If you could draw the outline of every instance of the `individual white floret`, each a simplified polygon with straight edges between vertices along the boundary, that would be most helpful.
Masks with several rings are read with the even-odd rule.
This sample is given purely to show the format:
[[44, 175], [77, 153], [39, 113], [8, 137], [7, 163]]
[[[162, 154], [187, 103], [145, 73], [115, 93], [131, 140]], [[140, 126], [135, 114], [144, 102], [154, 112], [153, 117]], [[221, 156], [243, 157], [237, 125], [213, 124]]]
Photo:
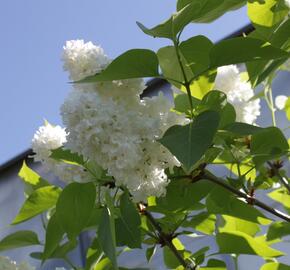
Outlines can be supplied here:
[[249, 83], [242, 80], [238, 69], [235, 65], [228, 65], [230, 66], [219, 67], [217, 76], [215, 82], [215, 89], [219, 90], [225, 93], [229, 102], [233, 105], [236, 111], [237, 121], [246, 123], [250, 124], [254, 124], [257, 118], [260, 114], [260, 100], [256, 99], [251, 101], [249, 100], [254, 96], [254, 92]]
[[90, 42], [85, 43], [84, 40], [72, 40], [65, 43], [62, 59], [64, 63], [64, 70], [69, 71], [69, 76], [71, 80], [76, 81], [83, 79], [88, 76], [90, 76], [100, 72], [108, 65], [110, 61], [104, 53], [103, 49], [99, 46], [97, 46]]
[[279, 110], [283, 110], [285, 107], [286, 102], [288, 98], [288, 97], [284, 95], [280, 95], [276, 97], [275, 100], [275, 105]]
[[66, 138], [67, 134], [64, 128], [60, 127], [59, 125], [55, 126], [51, 125], [50, 123], [46, 122], [47, 123], [43, 126], [39, 127], [39, 128], [34, 135], [34, 136], [32, 140], [32, 149], [35, 154], [34, 159], [36, 161], [42, 161], [48, 159], [51, 154], [51, 150], [56, 149], [60, 147], [66, 142]]

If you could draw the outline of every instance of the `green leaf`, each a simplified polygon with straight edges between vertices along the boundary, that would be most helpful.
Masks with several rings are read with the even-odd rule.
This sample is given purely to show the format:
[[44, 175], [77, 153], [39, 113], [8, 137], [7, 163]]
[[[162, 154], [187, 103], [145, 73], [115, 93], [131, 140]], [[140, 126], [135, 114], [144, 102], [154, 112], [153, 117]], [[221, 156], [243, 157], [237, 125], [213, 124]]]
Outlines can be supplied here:
[[[150, 29], [149, 29], [139, 22], [136, 23], [144, 33], [151, 36], [156, 37], [161, 37], [170, 39], [174, 40], [177, 34], [181, 32], [187, 24], [188, 24], [193, 20], [198, 18], [203, 15], [206, 11], [202, 1], [195, 3], [190, 3], [180, 10], [172, 15], [169, 19], [162, 23]], [[215, 4], [218, 5], [218, 3]]]
[[260, 230], [259, 226], [257, 223], [251, 222], [241, 218], [238, 218], [226, 215], [222, 215], [223, 218], [225, 223], [224, 224], [223, 226], [219, 228], [220, 233], [221, 232], [226, 231], [238, 231], [243, 232], [251, 236], [255, 236]]
[[196, 36], [189, 39], [180, 43], [179, 47], [181, 53], [186, 61], [187, 65], [191, 70], [194, 75], [200, 74], [200, 73], [204, 71], [208, 68], [210, 64], [209, 53], [213, 46], [213, 44], [207, 37], [203, 36], [199, 35], [201, 36]]
[[176, 125], [168, 129], [165, 133], [162, 139], [158, 141], [165, 146], [183, 165], [188, 172], [192, 166], [198, 161], [199, 161], [206, 151], [211, 145], [219, 124], [219, 113], [212, 111], [206, 111], [197, 116], [195, 120], [189, 124], [184, 126], [180, 126]]
[[[182, 82], [184, 82], [184, 79], [182, 71], [180, 67], [175, 48], [172, 46], [165, 46], [167, 47], [160, 48], [157, 53], [158, 58], [161, 69], [163, 76], [169, 80], [172, 84], [179, 88]], [[183, 64], [186, 76], [190, 78], [193, 76], [191, 71], [189, 67], [185, 66], [186, 63], [184, 58], [181, 55], [181, 61]]]
[[35, 245], [39, 245], [40, 243], [38, 239], [37, 234], [31, 231], [25, 230], [21, 230], [23, 231], [18, 231], [7, 236], [3, 238], [0, 242], [0, 252], [1, 252], [12, 249], [29, 246]]
[[53, 258], [57, 258], [62, 259], [66, 258], [68, 253], [75, 249], [78, 243], [75, 239], [73, 240], [68, 241], [61, 245], [57, 247], [50, 257]]
[[246, 37], [238, 37], [225, 40], [215, 44], [210, 53], [210, 57], [211, 67], [216, 67], [253, 61], [260, 60], [268, 60], [284, 58], [290, 57], [288, 53], [278, 48], [274, 47], [268, 43], [264, 41], [257, 39]]
[[86, 227], [91, 217], [95, 202], [96, 196], [96, 191], [95, 187], [93, 183], [72, 183], [67, 186], [63, 190], [56, 205], [56, 216], [62, 229], [68, 234], [69, 239], [72, 239], [78, 236], [81, 231]]
[[122, 54], [112, 61], [105, 70], [100, 73], [93, 76], [88, 77], [78, 82], [87, 83], [101, 81], [107, 81], [128, 79], [132, 78], [155, 77], [159, 77], [158, 66], [158, 60], [156, 55], [153, 51], [145, 49], [132, 49]]
[[98, 228], [101, 218], [102, 213], [102, 209], [100, 208], [94, 207], [94, 209], [92, 209], [91, 215], [89, 220], [86, 226], [85, 230], [93, 230]]
[[253, 23], [258, 26], [269, 27], [271, 27], [281, 22], [288, 13], [289, 11], [284, 2], [284, 0], [265, 0], [263, 1], [248, 1], [248, 15], [252, 22]]
[[285, 190], [281, 188], [282, 189], [277, 189], [268, 194], [269, 197], [274, 200], [282, 204], [285, 208], [290, 209], [290, 196]]
[[205, 12], [201, 13], [201, 16], [197, 19], [193, 19], [193, 22], [200, 22], [207, 23], [212, 21], [220, 17], [226, 13], [226, 12], [234, 10], [239, 8], [246, 4], [247, 0], [219, 0], [218, 2], [215, 0], [178, 0], [177, 5], [177, 10], [179, 10], [185, 6], [190, 3], [196, 2], [197, 3], [202, 3], [206, 6], [208, 7], [207, 12]]
[[254, 61], [246, 63], [247, 69], [250, 79], [251, 85], [252, 83], [253, 88], [260, 84], [262, 82], [268, 77], [276, 72], [280, 66], [288, 59], [286, 58], [282, 58], [277, 60], [269, 61], [264, 61], [260, 60], [258, 61]]
[[198, 22], [207, 22], [215, 19], [227, 10], [235, 9], [241, 7], [245, 2], [245, 0], [224, 0], [221, 6], [221, 1], [211, 0], [193, 0], [191, 1], [181, 1], [178, 4], [178, 11], [175, 13], [168, 19], [164, 22], [150, 29], [146, 28], [142, 23], [137, 22], [137, 24], [143, 32], [151, 36], [156, 37], [161, 37], [170, 39], [174, 40], [177, 34], [181, 32], [187, 24], [188, 25], [191, 21]]
[[262, 128], [248, 124], [239, 122], [234, 122], [236, 123], [232, 123], [224, 127], [223, 130], [225, 130], [230, 132], [234, 134], [243, 136], [252, 135], [256, 133], [261, 131], [262, 129]]
[[262, 270], [290, 270], [290, 266], [288, 265], [283, 264], [283, 263], [274, 262], [270, 262], [265, 264], [259, 269]]
[[103, 252], [99, 243], [98, 239], [96, 238], [94, 238], [91, 245], [88, 249], [86, 255], [86, 257], [85, 270], [91, 270], [93, 266], [94, 265], [95, 265], [97, 261], [100, 261], [103, 256]]
[[228, 102], [222, 110], [220, 114], [220, 121], [219, 128], [222, 128], [230, 124], [235, 122], [236, 118], [236, 114], [234, 106], [229, 103]]
[[208, 262], [206, 267], [202, 267], [199, 269], [204, 270], [226, 270], [227, 268], [226, 269], [226, 264], [222, 261], [215, 259], [210, 259]]
[[239, 218], [248, 221], [264, 225], [270, 224], [270, 220], [265, 217], [261, 212], [252, 206], [236, 198], [232, 194], [225, 190], [219, 187], [217, 187], [212, 190], [207, 198], [206, 203], [207, 208], [209, 213], [227, 215]]
[[[213, 89], [216, 75], [217, 74], [216, 69], [208, 70], [210, 63], [209, 54], [214, 44], [207, 38], [203, 36], [196, 36], [182, 42], [179, 46], [180, 53], [182, 57], [182, 61], [185, 67], [185, 70], [187, 74], [187, 78], [191, 81], [190, 87], [191, 95], [199, 99], [203, 98], [206, 93]], [[182, 92], [186, 92], [185, 87], [181, 87]], [[189, 69], [191, 72], [190, 74]], [[193, 80], [191, 79], [196, 78]]]
[[[209, 58], [208, 54], [210, 49], [212, 45], [211, 41], [202, 36], [197, 36], [185, 41], [180, 44], [179, 49], [180, 60], [183, 65], [183, 67], [187, 80], [191, 81], [190, 88], [192, 95], [197, 98], [201, 98], [209, 91], [213, 89], [216, 74], [216, 70], [211, 70], [204, 73], [207, 69], [209, 64]], [[171, 46], [167, 46], [160, 49], [157, 53], [161, 69], [164, 77], [168, 79], [170, 83], [174, 85], [182, 91], [186, 93], [186, 88], [180, 84], [184, 82], [184, 77], [183, 72], [180, 67], [180, 65], [175, 47]]]
[[281, 24], [278, 29], [275, 29], [275, 32], [271, 35], [269, 40], [272, 45], [277, 47], [279, 48], [288, 49], [290, 45], [290, 39], [289, 35], [290, 27], [290, 18], [289, 18]]
[[58, 148], [53, 150], [51, 150], [51, 153], [50, 158], [72, 164], [77, 164], [82, 165], [85, 163], [83, 157], [77, 154], [78, 153], [73, 153], [69, 150], [62, 147]]
[[277, 257], [285, 254], [268, 246], [268, 244], [260, 239], [254, 238], [245, 233], [237, 231], [232, 231], [228, 230], [217, 234], [216, 239], [217, 243], [219, 247], [219, 253], [226, 254], [234, 254], [232, 253], [240, 254], [244, 254], [257, 255], [263, 257]]
[[257, 167], [263, 164], [263, 163], [272, 159], [277, 158], [284, 154], [288, 150], [289, 146], [287, 141], [280, 129], [273, 127], [263, 128], [260, 132], [253, 134], [251, 142], [251, 153], [253, 156], [253, 160]]
[[227, 98], [226, 94], [220, 91], [214, 90], [213, 90], [204, 95], [204, 96], [198, 106], [197, 109], [199, 112], [210, 110], [215, 111], [221, 113], [224, 108], [227, 104]]
[[182, 225], [186, 218], [184, 212], [169, 212], [168, 210], [167, 215], [164, 215], [164, 217], [157, 219], [157, 221], [160, 225], [161, 226], [164, 233], [171, 233], [171, 232], [176, 230], [176, 228], [180, 226], [181, 223]]
[[286, 114], [287, 119], [290, 121], [290, 97], [288, 97], [287, 101], [286, 101], [284, 109]]
[[205, 258], [205, 254], [209, 249], [210, 251], [210, 247], [208, 246], [206, 246], [202, 248], [193, 253], [191, 257], [195, 259], [195, 263], [198, 265], [200, 265], [204, 262]]
[[[115, 269], [118, 269], [117, 265], [116, 252], [115, 228], [113, 213], [111, 212], [109, 208], [105, 207], [103, 210], [101, 222], [98, 230], [98, 234], [99, 242], [104, 252], [109, 259]], [[99, 268], [94, 268], [97, 269]]]
[[[277, 60], [269, 61], [260, 60], [247, 63], [247, 69], [252, 86], [254, 87], [262, 82], [269, 76], [275, 73], [287, 59], [282, 58]], [[283, 49], [287, 51], [289, 49], [290, 43], [289, 33], [290, 31], [290, 19], [289, 19], [280, 24], [278, 28], [276, 27], [272, 27], [266, 30], [266, 34], [263, 33], [262, 37], [259, 38], [269, 42], [275, 47]], [[258, 27], [256, 33], [261, 34], [261, 31], [264, 32], [265, 28]]]
[[55, 186], [45, 186], [35, 190], [26, 200], [15, 218], [12, 223], [14, 225], [25, 221], [32, 218], [41, 213], [55, 206], [56, 203], [61, 192], [61, 189]]
[[[190, 82], [190, 91], [192, 96], [200, 99], [202, 98], [213, 89], [216, 75], [217, 74], [216, 69], [215, 69], [205, 72], [201, 75], [200, 75]], [[181, 91], [186, 92], [186, 91], [185, 87], [181, 87]]]
[[157, 249], [157, 246], [155, 245], [151, 247], [146, 250], [146, 258], [149, 263], [150, 261], [154, 255]]
[[125, 245], [131, 248], [141, 248], [141, 228], [140, 230], [141, 221], [140, 216], [135, 206], [130, 199], [128, 193], [123, 193], [120, 199], [120, 217], [116, 221], [116, 238], [118, 246], [123, 246]]
[[[175, 96], [174, 97], [174, 103], [175, 105], [174, 110], [181, 113], [186, 113], [184, 114], [190, 115], [190, 106], [189, 99], [187, 94], [179, 94]], [[191, 96], [193, 107], [193, 108], [197, 107], [197, 106], [200, 102], [200, 100], [196, 98], [192, 97]]]
[[94, 266], [93, 270], [112, 270], [112, 265], [111, 261], [108, 258], [104, 258]]
[[[163, 249], [163, 254], [164, 262], [168, 269], [176, 269], [180, 264], [179, 260], [176, 257], [172, 251], [166, 246], [164, 246]], [[176, 249], [180, 254], [183, 258], [184, 248], [184, 247], [180, 241], [176, 238], [175, 237], [172, 241], [172, 242]]]
[[163, 257], [165, 265], [166, 265], [167, 269], [176, 269], [180, 264], [180, 263], [173, 253], [172, 252], [167, 246], [164, 246], [163, 249]]
[[272, 223], [268, 230], [267, 235], [267, 240], [279, 239], [285, 236], [286, 236], [290, 235], [290, 224], [287, 222], [275, 222], [273, 223]]
[[[187, 209], [191, 209], [197, 203], [209, 194], [212, 188], [212, 183], [206, 180], [200, 181], [193, 183], [189, 180], [185, 179], [179, 180], [172, 180], [167, 187], [166, 196], [157, 198], [157, 210], [164, 209], [164, 211], [168, 211], [168, 214], [179, 211], [183, 211]], [[152, 206], [153, 210], [154, 212], [154, 208]]]
[[45, 244], [43, 253], [42, 258], [44, 260], [48, 259], [53, 253], [57, 248], [62, 239], [63, 235], [64, 235], [64, 231], [61, 227], [57, 218], [55, 214], [50, 218], [50, 219], [47, 225], [45, 239]]
[[210, 235], [214, 233], [215, 230], [216, 216], [208, 213], [207, 212], [203, 212], [199, 214], [198, 214], [195, 216], [190, 220], [184, 223], [183, 227], [191, 227], [198, 231], [202, 232], [202, 233]]
[[42, 178], [37, 173], [27, 166], [26, 162], [24, 161], [23, 160], [23, 164], [20, 170], [18, 175], [23, 181], [25, 185], [25, 193], [29, 195], [35, 190], [41, 187], [47, 186], [50, 185], [47, 181]]

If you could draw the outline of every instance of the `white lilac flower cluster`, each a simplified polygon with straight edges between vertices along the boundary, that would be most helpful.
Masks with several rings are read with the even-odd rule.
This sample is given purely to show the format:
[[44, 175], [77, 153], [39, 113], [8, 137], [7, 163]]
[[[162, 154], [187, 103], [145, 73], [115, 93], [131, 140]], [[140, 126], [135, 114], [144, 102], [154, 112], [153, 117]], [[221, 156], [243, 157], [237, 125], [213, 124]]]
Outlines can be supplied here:
[[80, 182], [84, 182], [89, 181], [90, 177], [88, 173], [84, 171], [82, 167], [75, 165], [57, 161], [51, 158], [50, 159], [51, 151], [63, 146], [66, 142], [67, 133], [66, 133], [65, 129], [59, 126], [54, 126], [47, 122], [46, 121], [45, 125], [40, 127], [36, 132], [32, 140], [32, 149], [35, 154], [33, 160], [42, 162], [46, 171], [55, 173], [54, 174], [61, 180], [67, 183], [74, 182], [72, 181]]
[[[101, 82], [90, 84], [75, 84], [61, 108], [61, 114], [67, 133], [61, 127], [48, 125], [40, 128], [33, 140], [32, 147], [36, 154], [35, 159], [43, 162], [54, 172], [59, 176], [56, 162], [49, 158], [51, 150], [63, 146], [91, 161], [96, 163], [106, 170], [110, 176], [114, 177], [117, 185], [124, 185], [129, 189], [135, 201], [145, 201], [148, 196], [161, 196], [165, 194], [168, 181], [164, 169], [180, 165], [176, 158], [164, 147], [157, 141], [171, 125], [186, 123], [186, 119], [170, 111], [172, 106], [168, 99], [161, 94], [151, 98], [139, 99], [144, 87], [144, 82], [140, 79], [131, 79], [108, 82]], [[90, 43], [85, 43], [81, 40], [67, 41], [63, 55], [64, 69], [69, 72], [70, 80], [79, 80], [98, 73], [110, 63], [110, 59], [105, 55], [103, 49]], [[72, 176], [71, 181], [75, 181]], [[67, 171], [66, 167], [63, 171]]]
[[25, 262], [21, 262], [23, 263], [18, 264], [14, 261], [11, 261], [8, 257], [0, 256], [0, 269], [3, 270], [35, 270], [35, 268], [31, 266], [27, 263]]
[[290, 0], [285, 0], [285, 2], [286, 6], [290, 8]]
[[246, 123], [251, 124], [255, 124], [256, 119], [260, 114], [260, 100], [256, 99], [251, 101], [248, 101], [254, 96], [254, 92], [249, 83], [242, 80], [241, 75], [238, 69], [235, 65], [226, 66], [220, 67], [219, 66], [217, 76], [215, 82], [215, 89], [222, 91], [227, 95], [228, 101], [235, 107], [237, 117], [237, 121]]
[[[61, 107], [61, 111], [63, 122], [69, 132], [67, 139], [67, 147], [73, 151], [81, 154], [86, 158], [95, 162], [108, 171], [109, 175], [113, 176], [117, 185], [124, 185], [129, 189], [135, 201], [146, 200], [147, 195], [162, 196], [168, 183], [167, 177], [164, 170], [180, 163], [157, 141], [171, 125], [181, 123], [184, 119], [170, 112], [171, 106], [170, 102], [162, 95], [141, 100], [140, 95], [145, 87], [142, 79], [131, 79], [119, 81], [105, 82], [90, 84], [76, 84]], [[78, 65], [83, 65], [91, 72], [85, 74], [86, 76], [96, 74], [99, 70], [94, 62], [98, 59], [104, 59], [103, 50], [95, 46], [89, 46], [94, 53], [83, 49], [87, 44], [79, 41], [70, 41], [64, 48], [64, 67], [69, 71], [72, 78]], [[71, 48], [73, 48], [75, 63], [71, 57]], [[85, 64], [80, 63], [79, 59], [84, 59]], [[92, 54], [94, 61], [88, 59]], [[83, 73], [76, 78], [82, 79]], [[107, 65], [111, 62], [107, 58]], [[97, 56], [95, 52], [102, 54]], [[79, 46], [78, 53], [76, 47]], [[105, 67], [103, 60], [102, 65]]]

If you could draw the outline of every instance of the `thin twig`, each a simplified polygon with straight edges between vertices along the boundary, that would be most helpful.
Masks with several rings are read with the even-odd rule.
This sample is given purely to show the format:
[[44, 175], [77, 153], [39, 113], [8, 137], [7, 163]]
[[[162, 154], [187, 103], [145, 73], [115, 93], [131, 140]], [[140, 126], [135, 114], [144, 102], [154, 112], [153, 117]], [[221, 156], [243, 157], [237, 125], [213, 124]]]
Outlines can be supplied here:
[[176, 257], [181, 264], [185, 269], [190, 269], [195, 270], [196, 268], [196, 266], [192, 266], [185, 261], [184, 259], [173, 244], [171, 239], [170, 241], [167, 236], [162, 230], [161, 226], [159, 224], [154, 218], [151, 213], [146, 210], [143, 210], [143, 214], [145, 215], [156, 230], [158, 231], [159, 237], [162, 241], [172, 252]]
[[208, 171], [205, 171], [203, 175], [203, 179], [206, 180], [210, 181], [230, 191], [235, 194], [239, 197], [243, 198], [248, 202], [249, 202], [253, 205], [255, 205], [278, 217], [288, 222], [290, 222], [290, 216], [276, 209], [269, 206], [255, 198], [254, 198], [243, 192], [234, 188], [221, 179], [220, 179]]
[[187, 93], [189, 101], [191, 112], [190, 114], [192, 119], [193, 119], [193, 105], [191, 96], [190, 83], [186, 75], [186, 73], [184, 67], [182, 63], [181, 56], [179, 50], [179, 42], [178, 40], [174, 40], [174, 46], [178, 62], [183, 76], [184, 81], [183, 86], [185, 86]]

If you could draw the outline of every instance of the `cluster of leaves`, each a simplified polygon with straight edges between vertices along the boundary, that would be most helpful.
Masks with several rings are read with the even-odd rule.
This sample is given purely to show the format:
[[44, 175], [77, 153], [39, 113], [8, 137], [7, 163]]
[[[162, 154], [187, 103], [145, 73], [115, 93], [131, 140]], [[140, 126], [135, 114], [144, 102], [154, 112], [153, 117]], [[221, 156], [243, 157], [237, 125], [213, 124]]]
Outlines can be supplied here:
[[[42, 245], [42, 252], [30, 254], [44, 263], [48, 259], [61, 258], [69, 262], [68, 255], [78, 244], [78, 236], [85, 231], [92, 231], [96, 234], [87, 252], [86, 265], [75, 269], [127, 269], [117, 265], [117, 256], [131, 249], [139, 248], [146, 249], [146, 256], [149, 262], [158, 248], [162, 248], [165, 266], [170, 269], [226, 269], [226, 264], [214, 257], [220, 254], [230, 254], [237, 263], [240, 254], [258, 255], [266, 261], [261, 270], [280, 269], [290, 269], [287, 265], [278, 262], [276, 258], [286, 254], [270, 246], [290, 235], [290, 215], [273, 209], [254, 197], [261, 189], [286, 212], [290, 213], [290, 190], [283, 166], [289, 159], [289, 144], [282, 131], [276, 126], [262, 127], [236, 122], [235, 110], [223, 92], [213, 89], [218, 67], [232, 64], [245, 63], [252, 86], [261, 85], [263, 90], [253, 98], [264, 97], [274, 114], [274, 110], [270, 83], [289, 57], [290, 41], [290, 22], [288, 17], [289, 9], [282, 0], [229, 0], [178, 0], [177, 11], [165, 22], [150, 29], [138, 22], [140, 29], [150, 36], [169, 39], [173, 45], [164, 47], [155, 52], [145, 49], [133, 49], [117, 57], [103, 72], [87, 78], [77, 83], [151, 77], [164, 78], [182, 91], [174, 97], [176, 114], [185, 114], [190, 120], [189, 124], [182, 126], [176, 125], [167, 130], [160, 141], [181, 163], [183, 167], [167, 172], [170, 182], [165, 196], [160, 198], [149, 197], [147, 202], [133, 203], [125, 187], [116, 187], [113, 179], [107, 176], [106, 172], [77, 155], [63, 149], [54, 150], [51, 157], [60, 162], [74, 163], [89, 171], [96, 181], [88, 183], [71, 183], [63, 189], [52, 185], [33, 171], [24, 163], [19, 175], [25, 183], [26, 200], [12, 224], [17, 225], [38, 215], [42, 215], [45, 232], [45, 240], [41, 242], [33, 231], [19, 231], [4, 238], [0, 243], [0, 251], [32, 245]], [[184, 41], [180, 41], [182, 31], [190, 23], [209, 23], [229, 11], [248, 4], [248, 14], [256, 30], [247, 36], [233, 38], [214, 44], [204, 36], [196, 36]], [[195, 237], [214, 237], [218, 246], [218, 252], [207, 245], [196, 250]], [[212, 165], [226, 167], [230, 175], [222, 180], [209, 171]], [[180, 236], [192, 237], [192, 247], [186, 247], [182, 244]], [[290, 119], [290, 103], [289, 98], [285, 106], [286, 116]], [[104, 187], [108, 187], [101, 197], [100, 189]], [[281, 182], [280, 188], [274, 189], [275, 184]]]

